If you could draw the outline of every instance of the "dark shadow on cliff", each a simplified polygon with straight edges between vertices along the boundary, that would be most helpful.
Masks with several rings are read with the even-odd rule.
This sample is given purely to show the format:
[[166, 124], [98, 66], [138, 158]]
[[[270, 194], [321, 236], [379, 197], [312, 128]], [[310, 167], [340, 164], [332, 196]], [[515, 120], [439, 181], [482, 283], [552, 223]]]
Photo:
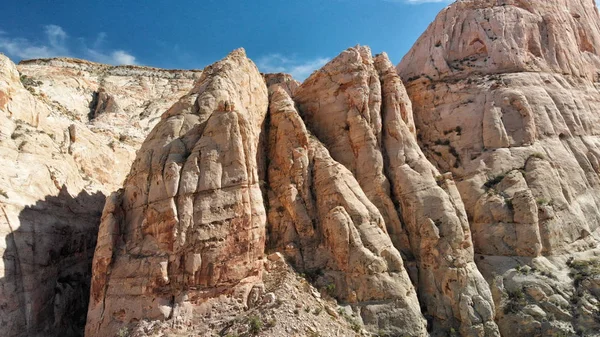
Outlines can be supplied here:
[[[4, 275], [0, 280], [0, 328], [2, 336], [45, 336], [78, 337], [83, 336], [87, 312], [91, 274], [91, 266], [102, 211], [106, 197], [101, 191], [91, 195], [83, 191], [73, 198], [64, 185], [57, 196], [48, 196], [32, 205], [24, 208], [18, 215], [19, 223], [11, 223], [10, 215], [0, 214], [3, 222], [8, 221], [11, 233], [6, 236], [6, 249], [3, 255]], [[9, 209], [11, 205], [0, 205]]]

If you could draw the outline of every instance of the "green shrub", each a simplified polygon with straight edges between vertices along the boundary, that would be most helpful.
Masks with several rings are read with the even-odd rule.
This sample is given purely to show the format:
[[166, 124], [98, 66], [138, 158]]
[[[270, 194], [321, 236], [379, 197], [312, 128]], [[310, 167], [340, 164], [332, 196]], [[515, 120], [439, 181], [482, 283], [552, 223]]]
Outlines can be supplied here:
[[259, 316], [251, 316], [248, 323], [249, 327], [249, 332], [254, 335], [257, 335], [261, 330], [263, 326], [263, 323]]
[[527, 305], [523, 291], [520, 289], [515, 290], [507, 292], [508, 298], [504, 308], [504, 313], [507, 314], [516, 313], [522, 309], [523, 307]]

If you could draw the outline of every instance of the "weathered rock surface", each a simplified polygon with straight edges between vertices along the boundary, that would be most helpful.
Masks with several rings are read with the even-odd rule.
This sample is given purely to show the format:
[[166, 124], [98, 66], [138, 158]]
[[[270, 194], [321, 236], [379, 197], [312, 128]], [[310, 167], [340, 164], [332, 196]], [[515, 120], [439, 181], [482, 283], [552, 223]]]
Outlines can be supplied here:
[[[529, 256], [545, 255], [562, 252], [572, 243], [583, 241], [596, 231], [599, 223], [599, 150], [596, 137], [600, 131], [599, 115], [595, 112], [600, 102], [600, 95], [595, 86], [600, 58], [597, 51], [600, 46], [600, 22], [594, 1], [460, 1], [443, 11], [410, 51], [398, 68], [407, 85], [412, 100], [423, 146], [441, 170], [454, 172], [469, 215], [473, 220], [473, 235], [475, 239], [478, 252], [492, 255], [509, 255], [518, 250]], [[512, 199], [517, 191], [530, 190], [531, 196], [518, 198], [519, 208], [528, 208], [530, 224], [539, 223], [540, 235], [525, 239], [515, 236], [525, 225], [504, 201]], [[532, 197], [540, 202], [540, 212], [528, 205]]]
[[[83, 69], [73, 70], [73, 65], [82, 64], [119, 71], [119, 67], [108, 67], [75, 60], [63, 61], [59, 60], [33, 61], [17, 67], [4, 56], [0, 54], [0, 161], [3, 165], [0, 175], [0, 287], [0, 324], [3, 336], [82, 336], [85, 322], [91, 275], [91, 265], [100, 218], [106, 195], [119, 188], [133, 161], [137, 147], [135, 137], [144, 137], [141, 127], [134, 138], [124, 140], [118, 127], [105, 132], [86, 122], [90, 111], [88, 99], [92, 100], [93, 85]], [[119, 87], [118, 95], [127, 96], [132, 108], [137, 103], [141, 108], [145, 102], [137, 99], [135, 93], [145, 90], [136, 86], [137, 80], [132, 74], [123, 74], [119, 80], [134, 82], [128, 86]], [[63, 104], [71, 104], [72, 111], [80, 111], [82, 119], [64, 108]], [[80, 102], [74, 92], [87, 92]], [[163, 96], [165, 100], [175, 101], [178, 97]]]
[[265, 81], [267, 85], [267, 87], [278, 86], [282, 87], [292, 98], [296, 91], [301, 84], [301, 83], [294, 79], [291, 75], [283, 73], [277, 73], [275, 74], [264, 74]]
[[187, 94], [201, 74], [201, 70], [172, 70], [135, 66], [113, 66], [75, 59], [66, 58], [42, 59], [22, 61], [18, 66], [19, 71], [32, 85], [31, 90], [46, 99], [50, 106], [75, 120], [87, 123], [89, 128], [96, 133], [104, 133], [118, 139], [125, 140], [137, 150], [155, 124], [159, 121], [162, 114], [183, 95]]
[[[89, 289], [90, 268], [100, 215], [104, 202], [104, 195], [111, 187], [102, 185], [100, 174], [91, 173], [92, 178], [86, 173], [76, 157], [80, 150], [93, 150], [87, 156], [90, 165], [99, 166], [96, 172], [105, 172], [114, 162], [113, 151], [107, 146], [96, 146], [99, 139], [90, 132], [81, 131], [74, 145], [68, 133], [70, 121], [55, 117], [48, 106], [32, 95], [22, 85], [15, 65], [4, 56], [0, 54], [0, 160], [3, 164], [0, 176], [0, 256], [0, 324], [3, 336], [48, 336], [59, 330], [66, 336], [80, 336], [86, 316], [79, 314], [85, 311]], [[75, 155], [69, 153], [68, 148], [72, 144]]]
[[93, 266], [93, 276], [86, 334], [96, 336], [112, 336], [121, 328], [143, 319], [162, 320], [179, 316], [193, 315], [194, 305], [227, 293], [245, 304], [254, 283], [260, 282], [264, 249], [266, 216], [258, 176], [257, 156], [260, 134], [268, 106], [267, 88], [255, 65], [247, 59], [243, 50], [237, 50], [221, 61], [206, 69], [194, 89], [171, 107], [152, 131], [140, 150], [122, 191], [113, 195], [104, 210]]
[[434, 320], [433, 333], [443, 335], [456, 328], [466, 335], [497, 336], [498, 330], [494, 322], [494, 307], [490, 289], [473, 262], [473, 250], [467, 218], [457, 190], [450, 176], [438, 177], [439, 173], [427, 160], [419, 148], [412, 127], [412, 111], [401, 81], [385, 54], [373, 59], [367, 47], [350, 48], [307, 79], [296, 92], [295, 99], [308, 126], [330, 151], [333, 158], [348, 168], [354, 175], [367, 196], [381, 212], [394, 243], [409, 256], [414, 256], [418, 270], [418, 290], [423, 304]]
[[[413, 105], [417, 130], [423, 150], [442, 172], [452, 172], [470, 220], [475, 252], [482, 255], [478, 262], [486, 265], [484, 274], [495, 290], [501, 289], [510, 299], [518, 291], [527, 293], [520, 299], [549, 313], [545, 298], [556, 295], [575, 306], [578, 301], [569, 298], [580, 292], [566, 272], [556, 280], [547, 277], [515, 276], [514, 257], [528, 257], [520, 261], [546, 273], [569, 270], [564, 258], [552, 257], [595, 248], [599, 239], [600, 159], [598, 68], [600, 64], [600, 19], [595, 2], [591, 0], [534, 0], [524, 1], [462, 0], [442, 11], [398, 66], [398, 71], [404, 80]], [[503, 335], [537, 335], [553, 333], [573, 334], [576, 329], [587, 335], [598, 328], [590, 318], [585, 324], [568, 304], [567, 315], [553, 315], [562, 325], [549, 327], [533, 308], [523, 309], [524, 305], [499, 310], [497, 319]], [[532, 297], [526, 289], [543, 287], [546, 295]], [[494, 280], [493, 274], [502, 276], [504, 287]], [[496, 306], [503, 308], [501, 297], [496, 296]]]
[[329, 294], [344, 302], [359, 308], [363, 322], [373, 331], [392, 335], [413, 336], [426, 336], [425, 322], [421, 314], [416, 294], [405, 269], [400, 254], [387, 234], [384, 221], [379, 211], [367, 197], [350, 171], [332, 159], [324, 145], [308, 132], [290, 97], [282, 87], [274, 86], [271, 91], [270, 103], [269, 148], [269, 231], [273, 249], [284, 252], [301, 272], [314, 276], [314, 282], [327, 290]]
[[24, 61], [17, 67], [0, 54], [0, 162], [7, 163], [0, 174], [0, 323], [3, 337], [82, 336], [84, 323], [89, 337], [181, 335], [346, 336], [356, 333], [395, 336], [524, 336], [597, 335], [600, 330], [600, 137], [600, 16], [593, 0], [458, 0], [440, 14], [396, 69], [385, 54], [373, 56], [367, 47], [349, 48], [301, 84], [287, 74], [261, 74], [241, 49], [202, 71], [173, 71], [142, 67], [115, 67], [70, 59]]

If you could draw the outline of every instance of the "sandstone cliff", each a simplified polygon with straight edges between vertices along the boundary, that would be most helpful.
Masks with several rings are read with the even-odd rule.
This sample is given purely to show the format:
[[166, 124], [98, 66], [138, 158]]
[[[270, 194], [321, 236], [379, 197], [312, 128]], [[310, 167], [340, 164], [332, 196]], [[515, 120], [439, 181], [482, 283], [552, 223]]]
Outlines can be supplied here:
[[[593, 0], [512, 1], [462, 0], [443, 10], [397, 67], [406, 84], [415, 114], [415, 121], [421, 144], [428, 157], [441, 171], [453, 173], [470, 221], [478, 264], [494, 290], [500, 328], [503, 335], [591, 333], [598, 330], [597, 311], [591, 303], [598, 303], [594, 274], [576, 269], [579, 263], [588, 266], [598, 265], [595, 250], [599, 237], [600, 179], [599, 115], [598, 68], [600, 64], [600, 16]], [[578, 252], [574, 262], [567, 263], [570, 252]]]
[[142, 67], [115, 67], [70, 59], [32, 60], [16, 66], [0, 55], [0, 160], [6, 164], [0, 176], [0, 253], [0, 325], [7, 336], [81, 336], [84, 323], [86, 336], [241, 335], [284, 336], [457, 336], [597, 336], [600, 329], [600, 121], [596, 109], [600, 107], [600, 16], [593, 0], [459, 0], [442, 11], [396, 68], [385, 54], [373, 56], [368, 47], [351, 47], [301, 83], [286, 74], [261, 74], [241, 48], [202, 71], [173, 71]]
[[319, 286], [330, 289], [329, 293], [345, 303], [352, 303], [361, 314], [364, 323], [376, 331], [386, 332], [392, 335], [419, 336], [426, 334], [425, 326], [414, 289], [403, 265], [402, 259], [387, 233], [384, 220], [379, 211], [367, 197], [350, 171], [332, 158], [324, 145], [314, 136], [309, 134], [290, 97], [281, 87], [276, 87], [271, 94], [269, 141], [269, 232], [274, 248], [288, 256], [299, 271], [315, 275], [313, 282]]
[[111, 197], [104, 210], [93, 267], [91, 298], [86, 329], [88, 335], [112, 336], [125, 324], [144, 319], [162, 320], [182, 315], [185, 310], [194, 310], [193, 305], [225, 293], [236, 292], [244, 306], [253, 284], [260, 282], [264, 249], [266, 216], [258, 176], [257, 156], [260, 134], [267, 111], [268, 100], [266, 86], [255, 65], [247, 59], [243, 50], [237, 50], [223, 60], [206, 69], [195, 87], [168, 110], [150, 134], [140, 150], [122, 190]]
[[[3, 336], [81, 336], [85, 322], [85, 313], [89, 296], [91, 265], [100, 218], [106, 195], [119, 188], [134, 158], [135, 152], [145, 133], [142, 126], [112, 127], [107, 131], [99, 128], [87, 119], [98, 81], [86, 72], [100, 67], [119, 74], [119, 82], [132, 82], [128, 87], [118, 84], [106, 85], [105, 95], [127, 98], [128, 105], [118, 97], [115, 102], [129, 110], [118, 110], [124, 120], [128, 114], [135, 113], [134, 119], [139, 119], [137, 109], [143, 109], [144, 102], [135, 92], [146, 92], [143, 87], [144, 77], [130, 72], [125, 68], [103, 66], [75, 60], [32, 61], [17, 67], [4, 56], [0, 54], [0, 160], [3, 164], [0, 180], [0, 256], [0, 321]], [[161, 88], [150, 100], [157, 100], [164, 104], [171, 104], [181, 95], [176, 91], [167, 93]], [[177, 90], [190, 90], [195, 72], [183, 72], [189, 79]], [[140, 67], [139, 72], [154, 72]], [[113, 77], [109, 76], [106, 83], [111, 83]], [[73, 68], [85, 65], [89, 68]]]
[[428, 162], [418, 146], [414, 134], [411, 106], [401, 81], [385, 54], [372, 58], [370, 50], [365, 47], [355, 47], [344, 52], [306, 80], [296, 92], [295, 98], [308, 126], [328, 148], [332, 156], [352, 172], [367, 196], [381, 212], [393, 241], [399, 249], [404, 250], [408, 260], [414, 257], [418, 271], [415, 277], [421, 299], [428, 315], [433, 316], [434, 330], [441, 334], [454, 329], [461, 330], [463, 334], [493, 336], [498, 334], [493, 318], [494, 314], [493, 302], [489, 288], [473, 262], [473, 251], [468, 221], [458, 192], [451, 177], [441, 177], [435, 168]]

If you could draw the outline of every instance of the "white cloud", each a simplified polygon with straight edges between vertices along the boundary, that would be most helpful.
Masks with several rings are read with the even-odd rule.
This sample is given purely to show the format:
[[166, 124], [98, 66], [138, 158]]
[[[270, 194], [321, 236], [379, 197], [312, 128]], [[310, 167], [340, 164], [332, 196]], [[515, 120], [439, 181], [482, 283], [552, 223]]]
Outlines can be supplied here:
[[115, 50], [111, 55], [112, 59], [118, 64], [122, 64], [131, 65], [136, 64], [136, 58], [132, 55], [122, 50]]
[[257, 65], [262, 72], [269, 73], [277, 73], [281, 72], [290, 74], [297, 80], [302, 81], [308, 77], [313, 71], [320, 68], [331, 60], [328, 58], [318, 57], [314, 59], [300, 61], [295, 58], [286, 57], [280, 54], [269, 54], [258, 59]]
[[69, 36], [62, 27], [55, 25], [48, 25], [44, 27], [43, 38], [37, 41], [32, 41], [28, 39], [16, 36], [11, 36], [0, 29], [0, 51], [13, 58], [18, 60], [23, 59], [48, 58], [57, 57], [76, 57], [85, 58], [93, 61], [117, 65], [126, 64], [136, 64], [136, 58], [132, 55], [122, 50], [118, 50], [106, 51], [102, 46], [107, 36], [106, 33], [100, 32], [90, 48], [86, 47], [85, 40], [81, 38], [76, 40], [82, 41], [82, 47], [74, 47]]
[[118, 50], [108, 53], [104, 53], [92, 48], [89, 48], [84, 50], [84, 58], [97, 62], [116, 65], [136, 65], [136, 58], [132, 55], [122, 50]]

